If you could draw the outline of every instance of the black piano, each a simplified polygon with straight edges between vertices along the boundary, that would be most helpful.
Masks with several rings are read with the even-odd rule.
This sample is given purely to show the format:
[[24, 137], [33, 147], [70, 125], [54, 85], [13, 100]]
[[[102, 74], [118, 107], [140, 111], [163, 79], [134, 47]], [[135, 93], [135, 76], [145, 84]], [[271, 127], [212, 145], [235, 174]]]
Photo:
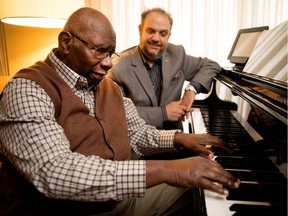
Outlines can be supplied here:
[[[214, 153], [214, 160], [220, 163], [223, 167], [241, 180], [241, 186], [237, 189], [230, 189], [227, 198], [208, 191], [199, 189], [200, 200], [197, 215], [210, 216], [287, 216], [287, 106], [288, 77], [287, 54], [287, 28], [288, 20], [270, 30], [267, 26], [244, 29], [240, 28], [228, 57], [235, 67], [228, 69], [223, 68], [220, 74], [215, 78], [212, 89], [205, 99], [195, 101], [193, 105], [194, 110], [191, 114], [188, 129], [190, 133], [207, 133], [221, 137], [234, 152], [228, 153], [214, 147], [210, 147]], [[224, 88], [237, 98], [237, 103], [219, 98], [216, 90]]]
[[[213, 89], [207, 99], [195, 101], [193, 106], [194, 110], [191, 114], [189, 132], [194, 133], [207, 133], [221, 137], [233, 151], [232, 155], [219, 149], [211, 147], [215, 156], [215, 161], [219, 162], [224, 168], [232, 173], [242, 181], [240, 188], [235, 190], [229, 188], [229, 195], [224, 197], [208, 191], [199, 190], [199, 194], [202, 200], [202, 206], [200, 206], [199, 215], [218, 216], [247, 216], [252, 215], [267, 216], [287, 216], [287, 106], [287, 83], [248, 73], [223, 69], [219, 76], [215, 78]], [[248, 118], [244, 119], [237, 111], [238, 105], [228, 101], [220, 100], [216, 93], [216, 82], [222, 83], [230, 89], [233, 94], [248, 102], [251, 108]]]

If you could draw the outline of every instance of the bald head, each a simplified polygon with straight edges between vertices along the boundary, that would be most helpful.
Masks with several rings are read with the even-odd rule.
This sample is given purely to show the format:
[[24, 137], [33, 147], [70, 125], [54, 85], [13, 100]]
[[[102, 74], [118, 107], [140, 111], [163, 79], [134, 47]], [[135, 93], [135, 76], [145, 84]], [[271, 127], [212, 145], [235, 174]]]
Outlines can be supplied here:
[[107, 72], [112, 66], [112, 62], [111, 55], [115, 52], [116, 42], [116, 35], [112, 26], [112, 25], [106, 16], [97, 10], [89, 7], [85, 7], [77, 10], [70, 15], [63, 29], [58, 36], [58, 47], [54, 52], [55, 54], [64, 64], [77, 73], [87, 78], [89, 83], [96, 83], [103, 79]]
[[85, 7], [77, 10], [71, 14], [66, 23], [63, 30], [65, 31], [80, 32], [82, 33], [80, 34], [90, 34], [93, 38], [94, 34], [99, 34], [103, 36], [108, 35], [115, 35], [114, 29], [113, 28], [110, 22], [106, 16], [99, 11], [95, 9], [87, 7]]

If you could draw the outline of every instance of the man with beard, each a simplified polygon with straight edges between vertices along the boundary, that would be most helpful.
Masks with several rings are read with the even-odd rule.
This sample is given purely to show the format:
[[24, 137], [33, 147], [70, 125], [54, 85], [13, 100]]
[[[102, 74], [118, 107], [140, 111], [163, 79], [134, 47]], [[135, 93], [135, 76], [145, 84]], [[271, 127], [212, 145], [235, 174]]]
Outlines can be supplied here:
[[[194, 57], [186, 54], [183, 46], [169, 43], [168, 40], [171, 34], [171, 30], [173, 22], [171, 15], [161, 8], [153, 8], [143, 12], [141, 16], [141, 23], [139, 27], [140, 41], [139, 45], [131, 48], [122, 52], [119, 58], [116, 58], [113, 64], [113, 68], [109, 71], [108, 75], [122, 87], [124, 95], [130, 98], [134, 103], [140, 116], [145, 120], [147, 124], [153, 125], [160, 129], [173, 129], [178, 128], [182, 129], [182, 121], [187, 114], [192, 111], [191, 107], [197, 93], [205, 93], [209, 92], [213, 78], [220, 72], [221, 68], [217, 63], [206, 58]], [[185, 89], [183, 97], [181, 99], [182, 90], [185, 80], [190, 82]]]

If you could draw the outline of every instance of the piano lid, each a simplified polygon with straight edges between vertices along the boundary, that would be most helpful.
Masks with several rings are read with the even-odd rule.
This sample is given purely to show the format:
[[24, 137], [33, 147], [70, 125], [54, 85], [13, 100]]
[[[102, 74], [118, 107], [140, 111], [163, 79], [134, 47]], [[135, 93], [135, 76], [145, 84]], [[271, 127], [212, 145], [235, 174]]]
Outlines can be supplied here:
[[288, 84], [282, 81], [276, 80], [270, 78], [243, 72], [239, 72], [227, 70], [223, 70], [216, 79], [222, 83], [230, 88], [233, 94], [239, 96], [245, 100], [249, 102], [252, 107], [256, 107], [261, 110], [265, 112], [272, 117], [277, 119], [286, 125], [287, 125], [287, 117], [288, 115], [287, 108], [288, 103], [287, 100]]

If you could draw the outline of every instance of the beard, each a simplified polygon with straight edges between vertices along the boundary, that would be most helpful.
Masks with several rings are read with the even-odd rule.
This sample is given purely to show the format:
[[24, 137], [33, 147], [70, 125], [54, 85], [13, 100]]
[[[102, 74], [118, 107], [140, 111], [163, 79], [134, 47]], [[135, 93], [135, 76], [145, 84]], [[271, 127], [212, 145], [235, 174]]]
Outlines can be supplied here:
[[[160, 45], [152, 42], [148, 42], [147, 46], [146, 44], [145, 44], [141, 46], [140, 47], [143, 53], [147, 59], [148, 61], [152, 61], [153, 62], [160, 58], [163, 54], [166, 48], [167, 47], [162, 46], [159, 46]], [[157, 46], [160, 48], [158, 52], [153, 52], [149, 51], [149, 50], [148, 46], [151, 45]]]

